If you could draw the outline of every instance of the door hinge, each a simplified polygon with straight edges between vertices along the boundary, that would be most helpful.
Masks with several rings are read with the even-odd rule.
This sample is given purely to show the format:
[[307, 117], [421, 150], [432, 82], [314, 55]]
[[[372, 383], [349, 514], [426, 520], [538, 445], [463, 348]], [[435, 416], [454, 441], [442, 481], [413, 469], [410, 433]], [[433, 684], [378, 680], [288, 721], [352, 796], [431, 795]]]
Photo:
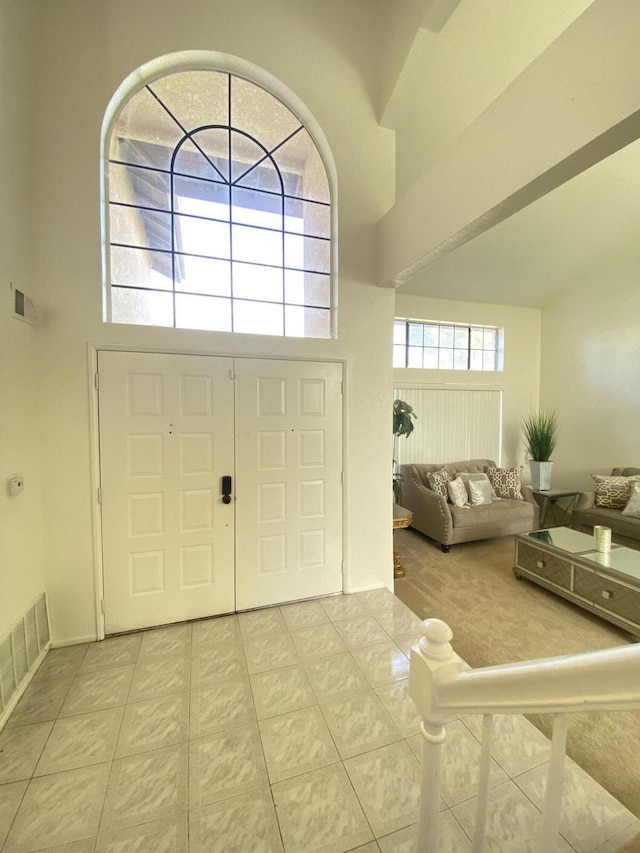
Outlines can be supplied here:
[[102, 504], [102, 491], [101, 487], [98, 487], [97, 492], [97, 500], [98, 504]]
[[96, 373], [95, 376], [95, 389], [98, 390], [99, 390], [100, 386], [100, 380], [99, 373]]
[[235, 370], [232, 368], [230, 368], [229, 371], [229, 379], [231, 380], [235, 380], [236, 376], [235, 374]]
[[103, 597], [100, 602], [100, 606], [101, 612], [104, 616], [105, 612], [105, 602]]

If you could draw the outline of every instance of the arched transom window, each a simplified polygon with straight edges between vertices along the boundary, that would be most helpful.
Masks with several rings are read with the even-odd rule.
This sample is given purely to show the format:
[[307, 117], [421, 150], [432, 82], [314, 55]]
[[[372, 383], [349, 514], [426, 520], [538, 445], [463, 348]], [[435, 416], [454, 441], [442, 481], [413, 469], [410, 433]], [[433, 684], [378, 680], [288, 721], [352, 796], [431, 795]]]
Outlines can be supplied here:
[[112, 322], [301, 337], [331, 338], [331, 217], [329, 181], [323, 160], [311, 136], [291, 109], [262, 87], [234, 74], [212, 70], [186, 70], [166, 75], [143, 86], [119, 109], [108, 139], [108, 317]]

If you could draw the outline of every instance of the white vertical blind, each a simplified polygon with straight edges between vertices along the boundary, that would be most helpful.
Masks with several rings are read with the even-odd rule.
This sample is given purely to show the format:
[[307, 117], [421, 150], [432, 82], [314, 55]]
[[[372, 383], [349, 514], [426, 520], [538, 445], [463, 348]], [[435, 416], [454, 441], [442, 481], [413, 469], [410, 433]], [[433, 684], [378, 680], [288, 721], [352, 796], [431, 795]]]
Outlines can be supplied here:
[[400, 398], [413, 407], [417, 415], [414, 432], [407, 438], [401, 437], [395, 441], [395, 458], [399, 464], [418, 463], [444, 463], [468, 459], [489, 458], [501, 464], [502, 411], [502, 389], [401, 387], [394, 388], [394, 399]]

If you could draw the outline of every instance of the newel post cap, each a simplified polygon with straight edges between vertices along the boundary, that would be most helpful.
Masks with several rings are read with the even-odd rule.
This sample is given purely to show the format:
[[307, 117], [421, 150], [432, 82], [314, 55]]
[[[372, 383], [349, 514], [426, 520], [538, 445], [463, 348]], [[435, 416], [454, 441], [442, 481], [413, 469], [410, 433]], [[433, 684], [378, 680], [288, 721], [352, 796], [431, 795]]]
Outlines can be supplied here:
[[445, 661], [451, 658], [454, 654], [450, 641], [453, 637], [453, 633], [448, 624], [441, 620], [436, 618], [430, 618], [423, 621], [421, 625], [421, 637], [418, 644], [422, 655], [428, 659], [441, 661]]

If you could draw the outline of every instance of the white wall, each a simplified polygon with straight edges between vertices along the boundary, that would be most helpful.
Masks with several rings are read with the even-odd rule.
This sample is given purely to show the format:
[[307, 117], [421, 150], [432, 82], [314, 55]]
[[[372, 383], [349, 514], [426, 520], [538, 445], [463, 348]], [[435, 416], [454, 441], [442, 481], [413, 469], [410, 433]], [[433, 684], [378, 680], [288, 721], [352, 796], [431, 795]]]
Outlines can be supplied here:
[[[338, 359], [345, 361], [346, 390], [346, 552], [346, 589], [392, 582], [390, 459], [391, 455], [391, 325], [394, 292], [375, 287], [375, 223], [393, 201], [393, 135], [376, 125], [373, 105], [377, 96], [378, 8], [367, 0], [326, 0], [320, 5], [296, 0], [237, 0], [232, 4], [219, 0], [137, 0], [103, 0], [99, 4], [73, 0], [41, 4], [38, 87], [36, 273], [41, 284], [42, 332], [48, 354], [41, 412], [53, 440], [46, 458], [47, 576], [52, 595], [53, 639], [59, 642], [95, 636], [93, 515], [95, 510], [91, 473], [90, 389], [87, 362], [88, 344], [258, 356], [288, 355], [294, 358]], [[153, 57], [183, 49], [208, 49], [237, 55], [268, 70], [305, 102], [326, 134], [336, 161], [339, 190], [339, 339], [301, 341], [144, 327], [108, 326], [101, 324], [101, 293], [98, 154], [101, 120], [112, 93], [129, 73]]]
[[560, 423], [559, 441], [554, 456], [553, 486], [593, 489], [592, 473], [609, 473], [613, 467], [640, 467], [640, 360], [637, 355], [640, 338], [640, 251], [636, 240], [620, 247], [597, 267], [590, 270], [589, 277], [560, 295], [543, 313], [541, 381], [541, 398], [544, 406], [557, 409]]
[[[12, 318], [13, 296], [9, 282], [37, 299], [38, 293], [31, 265], [32, 251], [31, 162], [31, 82], [29, 60], [31, 45], [32, 5], [25, 0], [2, 0], [0, 6], [0, 209], [0, 637], [23, 614], [30, 603], [44, 588], [42, 481], [40, 453], [40, 419], [38, 358], [39, 330]], [[6, 490], [6, 479], [14, 473], [23, 474], [26, 486], [21, 495], [10, 497]]]
[[[394, 369], [394, 387], [404, 383], [459, 387], [463, 384], [472, 387], [499, 387], [503, 392], [502, 464], [507, 467], [525, 463], [520, 424], [522, 417], [537, 408], [540, 382], [540, 353], [541, 311], [533, 309], [451, 301], [403, 294], [400, 289], [396, 294], [395, 316], [402, 318], [496, 326], [504, 328], [504, 371], [497, 373], [404, 369]], [[522, 480], [529, 482], [529, 472], [526, 464]], [[454, 460], [438, 460], [445, 462]]]

